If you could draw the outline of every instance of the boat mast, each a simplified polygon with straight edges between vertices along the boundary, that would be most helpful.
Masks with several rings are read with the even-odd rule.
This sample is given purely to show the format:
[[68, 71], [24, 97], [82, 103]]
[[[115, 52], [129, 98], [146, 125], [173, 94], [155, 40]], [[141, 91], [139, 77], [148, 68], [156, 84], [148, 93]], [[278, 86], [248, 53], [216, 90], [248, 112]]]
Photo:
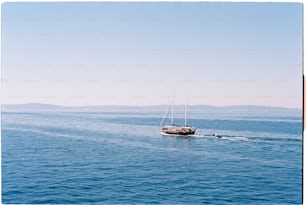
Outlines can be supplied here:
[[171, 120], [173, 126], [174, 124], [174, 92], [173, 90], [172, 101], [172, 115]]
[[185, 110], [185, 126], [187, 126], [187, 105], [188, 99], [186, 94]]

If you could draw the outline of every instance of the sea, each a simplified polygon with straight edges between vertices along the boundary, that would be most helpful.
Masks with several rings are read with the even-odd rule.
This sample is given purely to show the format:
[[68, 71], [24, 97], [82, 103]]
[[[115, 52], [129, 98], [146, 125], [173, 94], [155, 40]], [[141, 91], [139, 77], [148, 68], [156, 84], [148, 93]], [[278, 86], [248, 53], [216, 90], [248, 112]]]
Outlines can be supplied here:
[[[189, 115], [188, 124], [197, 127], [196, 135], [188, 137], [161, 136], [160, 127], [162, 113], [150, 111], [116, 112], [70, 112], [60, 111], [8, 112], [2, 111], [1, 116], [2, 169], [2, 203], [9, 204], [302, 204], [302, 116], [301, 111], [296, 114], [276, 113], [272, 115], [268, 114], [211, 113], [194, 113]], [[175, 123], [180, 124], [184, 122], [183, 116], [177, 116]], [[222, 138], [213, 137], [214, 132]]]

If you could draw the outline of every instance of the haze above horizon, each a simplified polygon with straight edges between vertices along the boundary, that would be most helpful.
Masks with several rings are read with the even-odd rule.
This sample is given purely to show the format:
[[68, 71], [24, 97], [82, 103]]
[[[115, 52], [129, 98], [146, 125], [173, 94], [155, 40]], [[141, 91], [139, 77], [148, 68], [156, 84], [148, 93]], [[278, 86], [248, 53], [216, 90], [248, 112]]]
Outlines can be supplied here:
[[175, 89], [175, 104], [184, 104], [187, 92], [189, 104], [198, 104], [219, 106], [242, 105], [252, 105], [297, 108], [302, 109], [302, 3], [210, 3], [206, 2], [180, 3], [137, 2], [131, 3], [100, 2], [34, 3], [11, 3], [2, 4], [2, 104], [19, 104], [32, 102], [73, 106], [108, 105], [141, 105], [170, 104], [173, 89]]

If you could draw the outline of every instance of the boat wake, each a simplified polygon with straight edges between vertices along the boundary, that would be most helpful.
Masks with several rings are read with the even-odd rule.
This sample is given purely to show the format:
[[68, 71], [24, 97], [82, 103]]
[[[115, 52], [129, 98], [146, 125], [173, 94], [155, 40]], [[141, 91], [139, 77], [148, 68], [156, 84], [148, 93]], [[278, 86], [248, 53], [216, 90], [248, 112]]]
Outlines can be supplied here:
[[197, 135], [190, 136], [188, 137], [201, 138], [205, 138], [216, 139], [234, 141], [245, 141], [261, 143], [269, 143], [279, 141], [286, 141], [287, 143], [301, 141], [301, 139], [299, 138], [294, 138], [289, 136], [281, 138], [272, 137], [264, 136], [250, 136], [232, 135], [206, 134], [195, 134]]
[[233, 136], [229, 137], [224, 137], [222, 138], [226, 140], [239, 141], [249, 141], [249, 138], [241, 136]]
[[248, 137], [242, 136], [225, 135], [210, 134], [206, 135], [203, 135], [199, 134], [201, 135], [196, 135], [193, 137], [198, 138], [206, 138], [217, 139], [224, 140], [239, 141], [248, 141], [249, 139]]

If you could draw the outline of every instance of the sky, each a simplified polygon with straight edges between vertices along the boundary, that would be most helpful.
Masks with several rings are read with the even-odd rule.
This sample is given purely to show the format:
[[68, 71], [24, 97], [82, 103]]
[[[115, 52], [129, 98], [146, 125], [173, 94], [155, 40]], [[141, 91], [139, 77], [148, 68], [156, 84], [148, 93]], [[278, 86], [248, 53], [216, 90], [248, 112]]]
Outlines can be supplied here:
[[126, 3], [104, 2], [16, 3], [10, 2], [1, 5], [2, 67], [1, 72], [2, 104], [43, 103], [71, 106], [102, 105], [156, 105], [169, 103], [174, 92], [176, 104], [183, 104], [188, 95], [188, 104], [224, 106], [231, 105], [257, 105], [302, 108], [302, 3], [220, 3], [196, 2], [192, 3], [172, 2], [142, 2]]

